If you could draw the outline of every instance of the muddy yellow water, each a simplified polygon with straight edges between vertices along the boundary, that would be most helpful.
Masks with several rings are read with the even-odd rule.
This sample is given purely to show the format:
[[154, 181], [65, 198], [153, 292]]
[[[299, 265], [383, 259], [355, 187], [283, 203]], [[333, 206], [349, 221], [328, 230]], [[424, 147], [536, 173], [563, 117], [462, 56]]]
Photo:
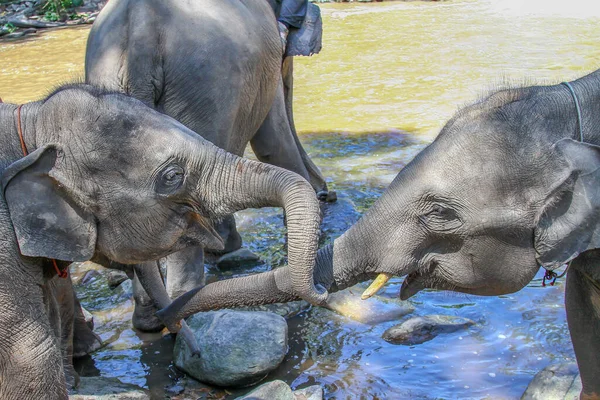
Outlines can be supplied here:
[[[478, 1], [351, 3], [322, 6], [325, 30], [323, 51], [316, 57], [296, 59], [295, 118], [305, 146], [340, 198], [324, 209], [323, 240], [327, 242], [340, 235], [375, 201], [398, 171], [431, 139], [458, 107], [507, 82], [516, 83], [552, 83], [574, 79], [600, 67], [600, 8], [597, 0], [482, 0]], [[574, 362], [563, 306], [564, 282], [543, 289], [540, 273], [524, 290], [508, 296], [479, 298], [440, 292], [423, 292], [410, 300], [416, 315], [439, 314], [469, 318], [476, 324], [467, 330], [441, 336], [417, 346], [399, 346], [388, 343], [381, 338], [384, 331], [401, 321], [393, 317], [373, 324], [358, 321], [323, 308], [314, 308], [289, 320], [291, 347], [285, 362], [266, 379], [283, 379], [295, 388], [317, 383], [325, 388], [326, 398], [344, 399], [399, 398], [431, 398], [518, 399], [536, 373], [550, 363]], [[131, 327], [131, 296], [128, 286], [108, 290], [104, 270], [92, 283], [76, 282], [81, 302], [96, 316], [96, 331], [107, 345], [77, 369], [82, 375], [99, 374], [151, 389], [154, 398], [164, 398], [164, 388], [182, 377], [171, 363], [172, 337], [135, 334]], [[20, 42], [0, 42], [0, 95], [5, 101], [23, 102], [40, 98], [56, 85], [82, 77], [85, 43], [89, 27], [50, 31]], [[261, 255], [265, 263], [251, 273], [285, 263], [285, 232], [280, 211], [269, 209], [244, 212], [236, 216], [245, 247]], [[400, 306], [398, 295], [401, 280], [397, 278], [368, 303], [383, 315]], [[248, 271], [221, 271], [208, 267], [209, 279]], [[210, 398], [219, 398], [228, 392], [217, 392]], [[76, 277], [84, 271], [72, 269]], [[355, 290], [359, 295], [366, 286]]]
[[[322, 5], [324, 20], [324, 48], [318, 56], [296, 59], [296, 122], [301, 132], [371, 132], [397, 129], [432, 136], [460, 105], [470, 101], [487, 90], [505, 82], [554, 82], [577, 77], [598, 67], [599, 11], [593, 1], [577, 0], [566, 2], [552, 1], [483, 0], [466, 1], [353, 4]], [[48, 32], [26, 42], [0, 43], [0, 96], [6, 101], [23, 102], [39, 98], [55, 85], [82, 77], [85, 43], [89, 27]]]

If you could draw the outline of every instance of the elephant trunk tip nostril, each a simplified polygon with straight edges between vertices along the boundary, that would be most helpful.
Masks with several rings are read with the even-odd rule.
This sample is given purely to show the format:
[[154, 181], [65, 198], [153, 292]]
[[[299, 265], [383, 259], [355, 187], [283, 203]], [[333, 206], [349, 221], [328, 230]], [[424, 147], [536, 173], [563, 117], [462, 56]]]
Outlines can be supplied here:
[[312, 291], [305, 295], [300, 295], [296, 294], [304, 300], [315, 306], [322, 306], [326, 304], [328, 299], [328, 292], [326, 288], [319, 284], [315, 284]]
[[317, 197], [320, 201], [332, 203], [337, 201], [337, 195], [336, 191], [331, 191], [323, 190], [318, 192], [317, 193]]

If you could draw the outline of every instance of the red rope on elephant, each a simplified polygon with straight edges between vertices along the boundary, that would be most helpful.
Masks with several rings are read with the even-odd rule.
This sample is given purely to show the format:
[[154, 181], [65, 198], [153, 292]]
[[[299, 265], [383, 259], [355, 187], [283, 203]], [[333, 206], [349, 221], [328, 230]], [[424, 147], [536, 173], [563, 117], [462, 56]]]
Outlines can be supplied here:
[[63, 279], [68, 277], [68, 273], [67, 269], [63, 270], [60, 270], [55, 259], [52, 259], [53, 266], [58, 276]]
[[29, 154], [26, 146], [24, 141], [22, 129], [21, 118], [21, 111], [22, 105], [19, 105], [17, 109], [17, 128], [21, 146], [24, 156], [26, 156]]
[[[22, 105], [17, 106], [17, 130], [20, 142], [21, 148], [23, 152], [24, 156], [26, 156], [29, 154], [25, 143], [22, 129], [21, 116], [21, 111]], [[55, 270], [57, 274], [60, 278], [68, 278], [68, 272], [66, 269], [61, 271], [57, 264], [56, 259], [51, 259], [52, 263]], [[2, 102], [1, 100], [0, 98], [0, 102]]]
[[1, 97], [0, 98], [0, 103], [3, 103], [3, 101]]

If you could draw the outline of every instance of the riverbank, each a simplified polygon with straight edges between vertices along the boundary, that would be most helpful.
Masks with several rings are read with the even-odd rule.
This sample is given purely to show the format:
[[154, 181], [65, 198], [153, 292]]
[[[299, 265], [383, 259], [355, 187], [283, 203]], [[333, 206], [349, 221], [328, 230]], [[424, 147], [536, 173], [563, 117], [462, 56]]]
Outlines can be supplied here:
[[[4, 39], [15, 39], [34, 34], [41, 30], [52, 28], [90, 24], [94, 22], [96, 17], [108, 0], [0, 0], [0, 41]], [[316, 3], [349, 2], [412, 1], [417, 0], [309, 0]], [[419, 0], [423, 1], [445, 1], [443, 0]]]
[[10, 1], [0, 0], [0, 40], [7, 39], [15, 39], [34, 34], [41, 30], [53, 28], [90, 24], [94, 22], [97, 15], [108, 0], [14, 0]]

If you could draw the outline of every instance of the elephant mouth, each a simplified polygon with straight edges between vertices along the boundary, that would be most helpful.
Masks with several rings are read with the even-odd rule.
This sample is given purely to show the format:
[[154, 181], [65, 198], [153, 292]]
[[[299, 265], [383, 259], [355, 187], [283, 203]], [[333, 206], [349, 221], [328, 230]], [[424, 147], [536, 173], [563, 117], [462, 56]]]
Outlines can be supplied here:
[[425, 282], [427, 278], [423, 275], [419, 271], [408, 274], [402, 284], [399, 296], [401, 300], [406, 300], [415, 295], [422, 290], [426, 288]]
[[440, 266], [436, 261], [431, 261], [423, 268], [419, 268], [407, 275], [402, 284], [399, 296], [401, 300], [406, 300], [415, 295], [422, 290], [428, 288], [434, 288], [433, 284], [435, 279], [434, 276], [436, 269]]

